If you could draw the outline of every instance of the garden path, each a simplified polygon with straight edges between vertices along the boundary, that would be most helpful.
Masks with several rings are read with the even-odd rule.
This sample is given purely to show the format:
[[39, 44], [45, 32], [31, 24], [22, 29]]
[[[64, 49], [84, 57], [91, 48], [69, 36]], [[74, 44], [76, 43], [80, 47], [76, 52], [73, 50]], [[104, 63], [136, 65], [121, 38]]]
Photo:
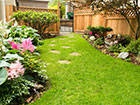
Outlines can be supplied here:
[[[38, 48], [41, 50], [41, 59], [47, 64], [48, 64], [46, 69], [48, 77], [50, 78], [51, 86], [50, 90], [44, 92], [43, 96], [35, 102], [30, 105], [140, 105], [140, 67], [124, 61], [103, 54], [94, 48], [85, 40], [80, 35], [72, 33], [73, 34], [67, 34], [51, 39], [44, 40], [44, 45]], [[68, 46], [71, 48], [64, 48], [61, 46]], [[53, 53], [50, 51], [57, 51], [60, 53]], [[48, 46], [51, 44], [55, 44], [55, 46]]]

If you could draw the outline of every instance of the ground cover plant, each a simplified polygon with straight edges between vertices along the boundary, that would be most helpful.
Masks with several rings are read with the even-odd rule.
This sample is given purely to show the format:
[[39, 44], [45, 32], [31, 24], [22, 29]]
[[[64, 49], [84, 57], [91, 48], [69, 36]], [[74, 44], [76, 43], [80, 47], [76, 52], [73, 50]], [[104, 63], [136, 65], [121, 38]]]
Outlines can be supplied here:
[[38, 33], [42, 36], [40, 37], [45, 38], [45, 32], [46, 30], [49, 26], [54, 24], [58, 22], [58, 20], [59, 20], [57, 15], [55, 13], [49, 12], [43, 12], [29, 11], [21, 12], [23, 11], [19, 11], [15, 13], [14, 14], [12, 18], [14, 18], [19, 24], [23, 24], [23, 23], [27, 26], [31, 27], [37, 30], [38, 30]]
[[[48, 75], [51, 79], [51, 89], [44, 93], [42, 97], [40, 99], [30, 105], [87, 105], [101, 105], [99, 104], [108, 105], [136, 105], [140, 104], [139, 100], [140, 100], [139, 93], [140, 95], [140, 89], [139, 91], [140, 82], [139, 84], [140, 78], [139, 79], [140, 73], [139, 72], [140, 67], [130, 63], [124, 61], [120, 59], [114, 59], [114, 58], [107, 55], [105, 55], [96, 49], [91, 46], [88, 42], [81, 37], [81, 35], [73, 34], [69, 34], [66, 36], [61, 36], [51, 39], [44, 40], [44, 45], [39, 47], [39, 48], [41, 52], [41, 59], [46, 63], [48, 63], [48, 66], [47, 71]], [[68, 64], [60, 64], [58, 61], [61, 60], [67, 60], [71, 62]], [[80, 54], [79, 56], [71, 56], [70, 54], [74, 52], [76, 52]], [[60, 51], [60, 53], [53, 53], [49, 51], [53, 50]], [[65, 49], [61, 46], [68, 46], [71, 48]], [[54, 44], [56, 46], [49, 46], [50, 44]]]
[[[14, 26], [6, 25], [0, 23], [0, 94], [0, 105], [16, 105], [30, 102], [31, 100], [26, 101], [31, 95], [35, 95], [36, 93], [34, 92], [40, 92], [43, 87], [44, 90], [44, 85], [45, 87], [47, 81], [47, 77], [42, 70], [44, 69], [44, 63], [41, 62], [37, 48], [37, 45], [40, 45], [41, 41], [38, 38], [41, 36], [35, 32], [38, 32], [30, 27], [22, 26], [23, 27], [16, 25], [18, 24], [14, 24]], [[37, 90], [38, 85], [43, 86]]]

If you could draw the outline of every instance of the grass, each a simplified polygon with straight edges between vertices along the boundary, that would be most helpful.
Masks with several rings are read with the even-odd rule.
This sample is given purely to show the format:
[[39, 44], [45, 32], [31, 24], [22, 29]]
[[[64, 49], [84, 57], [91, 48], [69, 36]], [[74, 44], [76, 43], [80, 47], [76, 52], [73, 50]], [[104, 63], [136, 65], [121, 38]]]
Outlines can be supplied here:
[[[107, 55], [105, 55], [95, 49], [86, 41], [79, 35], [75, 34], [73, 39], [67, 36], [56, 37], [58, 38], [44, 40], [44, 44], [41, 48], [40, 46], [41, 52], [41, 57], [44, 62], [49, 63], [50, 63], [47, 67], [47, 74], [51, 81], [51, 89], [45, 92], [44, 93], [42, 97], [35, 102], [30, 105], [140, 105], [140, 66], [137, 66], [121, 60], [113, 58]], [[65, 65], [67, 64], [60, 64], [59, 65], [58, 60], [67, 60], [71, 61], [71, 64]], [[69, 55], [72, 52], [77, 52], [81, 54], [81, 56], [73, 57]], [[53, 49], [61, 51], [61, 53], [59, 54], [53, 54], [49, 52]], [[68, 49], [65, 49], [60, 46], [69, 46], [72, 48]], [[57, 45], [54, 47], [48, 46], [49, 44], [53, 44], [53, 43]], [[56, 42], [51, 42], [52, 40], [56, 40]], [[61, 38], [65, 38], [65, 40], [61, 40]]]

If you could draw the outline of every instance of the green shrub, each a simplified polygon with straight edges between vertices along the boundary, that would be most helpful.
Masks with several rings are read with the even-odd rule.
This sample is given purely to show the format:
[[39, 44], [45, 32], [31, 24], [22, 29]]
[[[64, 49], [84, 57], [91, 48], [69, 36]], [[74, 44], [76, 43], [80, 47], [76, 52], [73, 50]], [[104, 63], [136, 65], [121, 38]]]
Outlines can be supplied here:
[[129, 45], [127, 47], [128, 52], [136, 54], [138, 54], [140, 50], [140, 39], [136, 40], [135, 42], [135, 40], [131, 41]]
[[116, 44], [114, 45], [110, 47], [109, 46], [109, 51], [114, 52], [120, 52], [121, 50], [122, 45], [120, 44]]
[[95, 41], [94, 41], [93, 45], [95, 46], [99, 45], [103, 45], [104, 43], [103, 38], [99, 38]]
[[102, 26], [94, 27], [88, 26], [87, 29], [91, 31], [93, 35], [97, 34], [98, 35], [101, 37], [105, 37], [103, 36], [108, 32], [112, 31], [113, 30], [109, 27], [106, 28]]
[[53, 13], [49, 12], [43, 12], [27, 11], [25, 12], [19, 11], [16, 13], [15, 12], [12, 18], [16, 18], [15, 19], [18, 23], [22, 23], [24, 22], [26, 26], [32, 27], [33, 28], [39, 31], [38, 32], [43, 38], [43, 34], [44, 34], [46, 29], [51, 25], [57, 22], [59, 21], [57, 20], [59, 20], [57, 15]]
[[123, 35], [121, 36], [125, 39], [122, 41], [121, 40], [121, 44], [126, 47], [127, 47], [132, 40], [133, 40], [132, 37], [131, 37], [127, 35]]
[[7, 81], [2, 85], [0, 87], [0, 105], [9, 105], [7, 104], [12, 105], [16, 105], [17, 103], [17, 101], [22, 104], [24, 100], [23, 100], [24, 98], [23, 97], [24, 95], [28, 95], [29, 94], [29, 90], [32, 86], [33, 88], [33, 84], [29, 81], [21, 77], [15, 79], [14, 80], [8, 81]]
[[33, 45], [38, 46], [36, 45], [41, 45], [42, 41], [40, 40], [41, 38], [39, 34], [37, 34], [38, 31], [30, 27], [28, 27], [24, 25], [23, 26], [13, 25], [15, 26], [10, 26], [9, 29], [10, 30], [8, 34], [9, 39], [11, 36], [14, 40], [15, 39], [19, 40], [24, 38], [25, 39], [29, 38], [33, 40], [32, 41]]

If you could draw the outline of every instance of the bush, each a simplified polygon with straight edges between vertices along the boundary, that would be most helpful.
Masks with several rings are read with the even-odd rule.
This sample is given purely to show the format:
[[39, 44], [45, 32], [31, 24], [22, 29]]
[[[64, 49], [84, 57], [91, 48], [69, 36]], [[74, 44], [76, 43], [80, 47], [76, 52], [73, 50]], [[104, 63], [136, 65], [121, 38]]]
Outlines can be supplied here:
[[22, 23], [24, 22], [26, 26], [32, 27], [33, 28], [37, 30], [38, 30], [38, 32], [41, 36], [42, 37], [43, 37], [43, 33], [44, 35], [46, 29], [51, 25], [57, 22], [59, 21], [57, 20], [59, 20], [57, 15], [53, 13], [49, 12], [43, 12], [27, 11], [25, 12], [19, 11], [16, 13], [15, 12], [12, 18], [16, 18], [15, 19], [18, 23]]
[[14, 26], [9, 26], [8, 29], [10, 30], [8, 34], [8, 38], [13, 37], [11, 38], [19, 40], [28, 38], [32, 39], [33, 45], [38, 46], [36, 45], [41, 45], [43, 42], [40, 40], [41, 38], [39, 34], [37, 34], [38, 31], [30, 27], [24, 26], [26, 25], [20, 26], [19, 26], [15, 24]]
[[135, 42], [135, 40], [131, 41], [129, 45], [127, 47], [128, 52], [132, 53], [137, 54], [140, 52], [140, 39], [136, 40]]
[[122, 45], [120, 44], [116, 44], [114, 45], [110, 47], [109, 46], [109, 51], [114, 52], [121, 52]]
[[29, 90], [30, 88], [34, 86], [33, 83], [32, 83], [29, 81], [21, 77], [20, 77], [18, 78], [17, 78], [13, 80], [5, 82], [4, 84], [0, 86], [0, 105], [8, 105], [8, 104], [12, 105], [16, 105], [17, 104], [17, 100], [20, 104], [22, 104], [24, 100], [23, 96], [26, 95], [28, 95], [30, 93]]
[[[106, 28], [102, 26], [94, 27], [88, 26], [87, 29], [93, 33], [91, 34], [97, 37], [98, 34], [99, 36], [100, 37], [104, 37], [106, 33], [111, 31], [113, 30], [109, 27]], [[96, 36], [96, 34], [97, 34], [97, 35]]]
[[[120, 46], [119, 45], [120, 44], [122, 48], [123, 47], [129, 46], [127, 45], [131, 42], [132, 38], [126, 35], [116, 34], [110, 34], [105, 37], [105, 42], [106, 44], [109, 43], [111, 44], [109, 46], [113, 47], [111, 49], [114, 47]], [[112, 46], [115, 45], [117, 46]], [[115, 44], [119, 44], [117, 45]]]
[[95, 41], [94, 41], [93, 45], [95, 46], [99, 45], [103, 45], [104, 43], [103, 38], [99, 38]]

